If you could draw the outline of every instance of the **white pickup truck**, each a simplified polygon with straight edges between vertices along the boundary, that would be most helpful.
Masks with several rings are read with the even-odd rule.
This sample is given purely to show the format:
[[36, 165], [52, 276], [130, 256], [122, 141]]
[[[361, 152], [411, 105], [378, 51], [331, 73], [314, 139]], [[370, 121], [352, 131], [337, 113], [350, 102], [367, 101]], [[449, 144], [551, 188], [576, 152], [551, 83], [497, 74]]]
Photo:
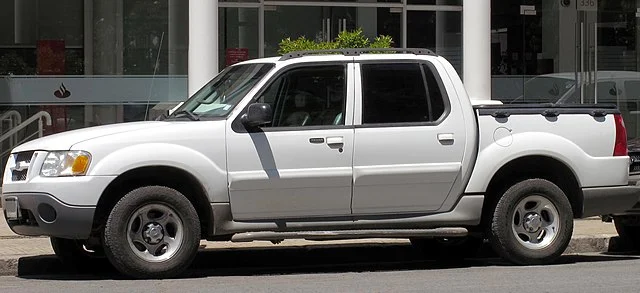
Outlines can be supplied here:
[[160, 278], [178, 275], [194, 260], [201, 239], [227, 241], [278, 240], [296, 238], [315, 240], [361, 238], [406, 238], [429, 254], [455, 248], [471, 249], [486, 238], [500, 256], [516, 264], [547, 264], [562, 255], [572, 236], [573, 219], [626, 211], [638, 202], [639, 187], [628, 186], [628, 162], [625, 126], [615, 105], [473, 105], [455, 69], [443, 58], [423, 49], [400, 49], [381, 53], [359, 48], [329, 51], [296, 52], [279, 57], [250, 60], [226, 68], [170, 115], [159, 120], [93, 127], [44, 137], [14, 148], [3, 177], [2, 202], [7, 222], [16, 234], [50, 236], [55, 253], [65, 262], [83, 266], [102, 254], [121, 272], [134, 278]]

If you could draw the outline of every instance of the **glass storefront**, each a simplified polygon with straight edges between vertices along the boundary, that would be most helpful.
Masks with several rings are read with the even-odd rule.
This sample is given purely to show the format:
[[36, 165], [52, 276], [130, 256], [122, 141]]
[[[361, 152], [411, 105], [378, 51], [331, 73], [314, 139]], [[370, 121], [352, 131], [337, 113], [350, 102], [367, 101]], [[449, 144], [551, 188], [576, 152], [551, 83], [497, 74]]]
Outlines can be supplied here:
[[460, 76], [462, 76], [462, 11], [435, 11], [409, 10], [407, 17], [407, 46], [415, 48], [427, 48], [444, 57], [454, 66]]
[[606, 0], [590, 1], [568, 0], [559, 1], [541, 0], [522, 0], [518, 1], [492, 0], [492, 99], [508, 103], [533, 103], [537, 102], [566, 103], [616, 103], [622, 112], [630, 140], [640, 136], [640, 92], [639, 53], [640, 43], [637, 20], [640, 2], [635, 0]]
[[232, 52], [243, 52], [249, 60], [260, 56], [259, 35], [259, 9], [243, 7], [237, 8], [233, 7], [219, 8], [219, 35], [219, 70], [234, 63]]
[[[46, 134], [90, 126], [138, 120], [152, 119], [187, 97], [189, 1], [177, 0], [159, 0], [151, 1], [129, 0], [106, 1], [68, 0], [51, 1], [41, 0], [0, 0], [0, 112], [18, 111], [22, 121], [44, 110], [52, 116], [53, 125], [44, 127]], [[218, 51], [219, 69], [246, 59], [277, 55], [279, 43], [286, 37], [296, 38], [302, 36], [317, 40], [331, 40], [342, 31], [360, 28], [370, 40], [380, 35], [392, 36], [394, 47], [426, 47], [450, 59], [460, 73], [462, 64], [461, 0], [340, 0], [308, 1], [230, 0], [219, 2], [218, 28], [219, 46]]]
[[329, 41], [335, 39], [341, 31], [362, 28], [364, 35], [371, 39], [379, 35], [390, 35], [398, 48], [402, 42], [401, 33], [401, 21], [402, 11], [387, 7], [355, 7], [333, 6], [282, 6], [265, 6], [265, 29], [265, 56], [276, 56], [278, 51], [278, 45], [280, 41], [288, 37], [294, 39], [303, 36], [309, 39], [321, 41]]
[[[96, 125], [153, 119], [187, 97], [189, 15], [189, 0], [125, 0], [109, 1], [87, 0], [0, 0], [0, 116], [0, 136], [18, 123], [46, 110], [54, 122], [44, 129], [45, 134]], [[491, 60], [492, 64], [492, 99], [510, 103], [554, 102], [573, 103], [616, 103], [623, 113], [630, 138], [640, 137], [640, 32], [637, 19], [640, 4], [639, 0], [605, 0], [591, 1], [569, 0], [492, 0]], [[361, 28], [368, 38], [390, 34], [396, 47], [425, 47], [447, 58], [462, 77], [463, 62], [462, 0], [326, 0], [320, 1], [220, 0], [217, 32], [219, 69], [243, 60], [277, 55], [278, 45], [283, 38], [304, 36], [316, 40], [328, 40], [336, 37], [340, 31]], [[22, 137], [12, 137], [13, 142], [28, 138], [38, 128], [36, 122], [21, 132]], [[15, 118], [10, 109], [18, 112], [20, 119]], [[6, 142], [1, 142], [3, 152], [8, 146]]]

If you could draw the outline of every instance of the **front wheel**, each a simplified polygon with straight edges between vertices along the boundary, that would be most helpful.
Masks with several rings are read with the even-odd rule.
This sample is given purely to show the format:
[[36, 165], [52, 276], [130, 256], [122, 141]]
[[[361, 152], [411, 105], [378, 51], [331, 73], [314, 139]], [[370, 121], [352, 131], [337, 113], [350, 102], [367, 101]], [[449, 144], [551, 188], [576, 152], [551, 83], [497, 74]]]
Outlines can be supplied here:
[[149, 186], [136, 189], [124, 196], [113, 208], [106, 223], [104, 235], [105, 251], [107, 256], [116, 269], [128, 276], [135, 278], [168, 278], [177, 276], [185, 270], [192, 262], [196, 255], [200, 240], [200, 223], [195, 209], [191, 203], [186, 197], [176, 190], [160, 186]]
[[515, 184], [502, 195], [494, 209], [489, 233], [489, 239], [494, 250], [503, 258], [516, 264], [527, 265], [547, 264], [555, 261], [566, 249], [570, 241], [573, 230], [573, 213], [570, 203], [562, 190], [551, 182], [543, 179], [529, 179]]

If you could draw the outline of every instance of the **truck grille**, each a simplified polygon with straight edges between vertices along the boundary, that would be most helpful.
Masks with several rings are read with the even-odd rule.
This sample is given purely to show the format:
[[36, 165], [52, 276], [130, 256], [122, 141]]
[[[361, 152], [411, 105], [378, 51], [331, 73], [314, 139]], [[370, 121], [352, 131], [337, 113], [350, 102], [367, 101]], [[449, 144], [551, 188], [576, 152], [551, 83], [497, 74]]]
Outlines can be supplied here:
[[23, 171], [12, 171], [12, 181], [22, 181], [26, 180], [27, 176], [28, 169]]
[[630, 161], [630, 173], [640, 173], [640, 152], [631, 152], [629, 153]]
[[14, 155], [14, 160], [15, 164], [11, 171], [11, 175], [12, 181], [25, 181], [27, 178], [28, 171], [34, 152], [30, 151], [28, 152], [21, 152]]

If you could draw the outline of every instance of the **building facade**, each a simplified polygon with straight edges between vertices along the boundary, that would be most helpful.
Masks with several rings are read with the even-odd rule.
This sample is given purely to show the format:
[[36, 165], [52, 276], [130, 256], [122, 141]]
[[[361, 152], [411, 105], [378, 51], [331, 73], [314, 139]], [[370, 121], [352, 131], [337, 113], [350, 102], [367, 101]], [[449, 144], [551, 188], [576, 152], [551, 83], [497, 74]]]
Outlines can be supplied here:
[[29, 137], [28, 133], [39, 131], [37, 123], [25, 127], [25, 132], [6, 133], [44, 110], [52, 119], [52, 126], [44, 126], [44, 134], [97, 125], [151, 119], [185, 99], [219, 70], [240, 60], [277, 55], [278, 45], [283, 38], [304, 36], [318, 40], [334, 39], [340, 31], [361, 28], [369, 38], [387, 34], [393, 38], [393, 46], [428, 48], [448, 59], [459, 73], [473, 98], [499, 100], [506, 103], [560, 102], [581, 103], [616, 103], [623, 112], [630, 138], [640, 137], [640, 32], [639, 28], [640, 0], [320, 0], [314, 1], [268, 0], [0, 0], [0, 132], [2, 151]]

